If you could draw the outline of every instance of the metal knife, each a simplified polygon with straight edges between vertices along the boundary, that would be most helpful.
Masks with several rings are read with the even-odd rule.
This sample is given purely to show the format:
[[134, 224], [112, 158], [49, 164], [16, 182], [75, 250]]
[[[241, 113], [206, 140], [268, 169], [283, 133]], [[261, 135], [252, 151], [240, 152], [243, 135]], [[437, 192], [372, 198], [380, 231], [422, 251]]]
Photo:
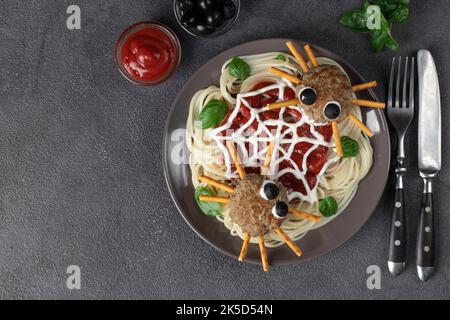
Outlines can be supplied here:
[[428, 50], [420, 50], [417, 55], [418, 71], [419, 109], [418, 132], [418, 163], [420, 176], [422, 177], [424, 184], [417, 237], [417, 261], [416, 261], [418, 276], [422, 281], [426, 281], [432, 276], [434, 268], [435, 252], [434, 231], [434, 211], [432, 195], [432, 182], [441, 168], [441, 116], [440, 93], [436, 67], [431, 54]]

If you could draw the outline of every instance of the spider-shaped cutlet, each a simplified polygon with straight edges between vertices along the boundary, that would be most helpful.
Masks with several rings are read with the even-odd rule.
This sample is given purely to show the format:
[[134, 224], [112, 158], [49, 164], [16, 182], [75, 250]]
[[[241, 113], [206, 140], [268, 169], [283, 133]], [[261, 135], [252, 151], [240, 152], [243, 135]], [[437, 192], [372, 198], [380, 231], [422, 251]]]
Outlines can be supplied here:
[[[219, 182], [207, 176], [200, 176], [198, 179], [230, 194], [230, 197], [210, 196], [200, 196], [198, 200], [202, 201], [229, 204], [230, 213], [229, 214], [232, 221], [241, 227], [244, 234], [244, 239], [239, 257], [239, 261], [244, 261], [247, 253], [248, 247], [251, 237], [257, 237], [264, 271], [269, 271], [269, 265], [264, 241], [264, 236], [273, 230], [294, 252], [297, 256], [301, 256], [301, 250], [289, 237], [281, 228], [282, 223], [286, 220], [288, 213], [295, 215], [304, 219], [308, 219], [316, 222], [320, 220], [320, 217], [292, 208], [288, 207], [287, 189], [281, 184], [265, 178], [264, 176], [255, 174], [247, 174], [241, 164], [233, 141], [228, 141], [227, 146], [240, 178], [235, 187]], [[266, 155], [266, 159], [262, 167], [262, 172], [266, 172], [269, 166], [273, 145], [272, 141], [268, 146], [268, 151]]]
[[268, 71], [290, 81], [296, 85], [298, 99], [277, 102], [266, 106], [267, 110], [272, 110], [286, 107], [297, 106], [301, 107], [307, 117], [311, 119], [314, 123], [321, 124], [331, 123], [338, 156], [342, 158], [343, 152], [339, 132], [338, 124], [348, 118], [354, 122], [358, 127], [370, 137], [373, 136], [373, 132], [368, 128], [354, 115], [350, 111], [354, 104], [363, 107], [382, 108], [386, 107], [384, 103], [370, 100], [358, 99], [353, 99], [353, 93], [377, 86], [376, 80], [352, 86], [346, 74], [337, 66], [325, 64], [319, 65], [309, 45], [304, 46], [305, 51], [309, 59], [310, 67], [291, 41], [286, 44], [304, 73], [301, 78], [271, 66]]

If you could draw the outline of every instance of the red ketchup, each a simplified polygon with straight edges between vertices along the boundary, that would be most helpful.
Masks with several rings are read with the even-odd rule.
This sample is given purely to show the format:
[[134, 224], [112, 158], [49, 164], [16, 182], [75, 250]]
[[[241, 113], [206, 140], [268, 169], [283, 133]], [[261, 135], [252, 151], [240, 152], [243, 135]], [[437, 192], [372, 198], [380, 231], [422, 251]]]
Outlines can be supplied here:
[[180, 48], [179, 41], [170, 29], [158, 23], [152, 22], [144, 22], [132, 26], [125, 31], [120, 37], [116, 46], [116, 63], [124, 76], [135, 83], [147, 85], [159, 83], [167, 79], [175, 70], [178, 65], [180, 58]]

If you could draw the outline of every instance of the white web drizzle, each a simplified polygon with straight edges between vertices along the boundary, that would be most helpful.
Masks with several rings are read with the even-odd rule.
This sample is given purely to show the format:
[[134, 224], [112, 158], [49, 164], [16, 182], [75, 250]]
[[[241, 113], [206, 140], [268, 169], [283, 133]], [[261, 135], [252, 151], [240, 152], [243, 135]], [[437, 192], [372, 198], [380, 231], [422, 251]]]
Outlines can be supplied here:
[[[281, 109], [278, 119], [262, 120], [258, 114], [267, 110], [264, 108], [258, 109], [252, 108], [244, 98], [259, 95], [273, 89], [278, 89], [279, 93], [278, 99], [283, 101], [284, 97], [285, 88], [289, 87], [295, 91], [295, 86], [284, 78], [274, 84], [251, 92], [241, 93], [237, 94], [236, 104], [227, 122], [223, 125], [214, 129], [209, 132], [209, 137], [216, 141], [223, 154], [226, 167], [226, 177], [229, 179], [238, 177], [237, 173], [231, 171], [231, 157], [227, 149], [223, 144], [223, 141], [231, 141], [235, 142], [240, 150], [245, 150], [245, 143], [249, 143], [249, 154], [247, 159], [240, 159], [246, 166], [253, 167], [261, 166], [265, 159], [268, 147], [257, 149], [262, 145], [274, 141], [272, 156], [269, 170], [269, 174], [273, 179], [277, 179], [283, 175], [289, 173], [293, 174], [298, 180], [302, 181], [306, 191], [306, 195], [296, 191], [293, 191], [288, 194], [289, 200], [298, 199], [312, 203], [317, 200], [317, 188], [320, 178], [325, 172], [329, 165], [340, 159], [336, 156], [328, 159], [317, 176], [315, 187], [310, 188], [305, 178], [307, 170], [307, 158], [320, 144], [330, 148], [331, 144], [325, 141], [323, 136], [315, 130], [314, 126], [310, 124], [310, 132], [314, 138], [298, 136], [297, 129], [306, 123], [311, 124], [305, 116], [303, 115], [300, 121], [293, 123], [286, 122], [283, 117], [286, 108]], [[222, 136], [218, 134], [223, 131], [230, 130], [233, 122], [239, 113], [241, 104], [242, 102], [250, 111], [251, 118], [229, 136], [226, 135]], [[303, 156], [302, 166], [300, 169], [297, 165], [291, 158], [293, 152], [296, 144], [301, 142], [306, 142], [312, 145]], [[257, 130], [253, 135], [249, 136], [244, 135], [245, 130], [252, 124], [255, 119], [259, 125]], [[278, 165], [285, 160], [289, 161], [293, 168], [287, 167], [278, 172]], [[267, 126], [276, 127], [275, 137]], [[286, 151], [281, 145], [289, 145]], [[279, 152], [282, 156], [275, 160]], [[283, 127], [288, 128], [282, 133]], [[287, 137], [290, 133], [293, 137]]]

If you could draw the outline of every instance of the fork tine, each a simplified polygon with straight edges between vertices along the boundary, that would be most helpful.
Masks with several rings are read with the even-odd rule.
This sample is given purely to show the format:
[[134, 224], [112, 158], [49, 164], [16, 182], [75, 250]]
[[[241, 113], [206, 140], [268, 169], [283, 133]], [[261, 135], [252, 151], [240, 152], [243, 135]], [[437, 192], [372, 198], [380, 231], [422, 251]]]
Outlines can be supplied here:
[[408, 80], [407, 76], [408, 72], [408, 64], [409, 60], [408, 56], [404, 59], [406, 59], [405, 64], [404, 76], [403, 80], [403, 84], [402, 101], [402, 108], [407, 108], [407, 86]]
[[392, 62], [390, 74], [389, 84], [388, 93], [387, 106], [388, 108], [392, 108], [393, 106], [393, 83], [395, 63], [395, 57], [393, 57]]
[[398, 70], [396, 78], [395, 98], [395, 108], [399, 108], [400, 106], [400, 87], [401, 63], [402, 57], [400, 56], [398, 60]]
[[416, 58], [412, 57], [411, 65], [410, 80], [409, 99], [409, 108], [411, 108], [413, 112], [414, 110], [414, 92], [415, 76], [414, 72], [415, 64], [415, 59]]

